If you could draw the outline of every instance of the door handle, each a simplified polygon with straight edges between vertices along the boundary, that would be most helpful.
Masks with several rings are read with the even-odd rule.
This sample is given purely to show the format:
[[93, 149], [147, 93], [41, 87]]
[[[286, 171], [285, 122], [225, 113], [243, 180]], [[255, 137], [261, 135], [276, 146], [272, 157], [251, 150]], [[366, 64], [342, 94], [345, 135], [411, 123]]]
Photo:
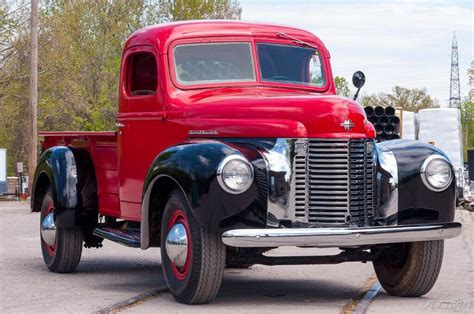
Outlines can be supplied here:
[[115, 124], [117, 128], [121, 128], [125, 126], [123, 123], [120, 123], [119, 122], [115, 123]]

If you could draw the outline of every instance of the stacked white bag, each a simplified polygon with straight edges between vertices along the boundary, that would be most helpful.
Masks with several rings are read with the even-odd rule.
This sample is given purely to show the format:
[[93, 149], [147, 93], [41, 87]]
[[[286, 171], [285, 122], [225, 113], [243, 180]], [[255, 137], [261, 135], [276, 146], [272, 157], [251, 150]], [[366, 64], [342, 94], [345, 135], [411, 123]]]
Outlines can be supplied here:
[[408, 111], [403, 111], [402, 115], [403, 115], [402, 121], [401, 136], [402, 139], [410, 139], [414, 140], [417, 139], [416, 124], [416, 114], [412, 112]]
[[463, 168], [464, 163], [463, 160], [462, 135], [461, 124], [461, 118], [459, 110], [455, 108], [437, 108], [433, 109], [423, 109], [418, 112], [418, 118], [419, 128], [418, 139], [423, 142], [434, 144], [448, 155], [455, 169]]

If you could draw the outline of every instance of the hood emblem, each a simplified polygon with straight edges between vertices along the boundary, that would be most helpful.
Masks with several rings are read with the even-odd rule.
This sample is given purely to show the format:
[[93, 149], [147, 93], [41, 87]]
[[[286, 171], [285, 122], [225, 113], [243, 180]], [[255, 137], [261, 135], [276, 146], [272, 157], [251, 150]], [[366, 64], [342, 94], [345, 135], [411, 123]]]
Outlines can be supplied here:
[[347, 131], [350, 131], [355, 125], [350, 119], [346, 119], [345, 121], [340, 124], [340, 126], [345, 127], [343, 128]]

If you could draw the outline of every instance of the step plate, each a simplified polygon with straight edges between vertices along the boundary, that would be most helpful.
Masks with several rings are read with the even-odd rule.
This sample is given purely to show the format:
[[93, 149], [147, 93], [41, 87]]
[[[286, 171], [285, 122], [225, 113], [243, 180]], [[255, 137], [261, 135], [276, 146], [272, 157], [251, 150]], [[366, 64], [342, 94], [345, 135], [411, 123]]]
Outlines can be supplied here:
[[140, 229], [129, 229], [125, 230], [103, 227], [105, 228], [94, 228], [93, 234], [97, 236], [126, 246], [131, 247], [140, 248]]

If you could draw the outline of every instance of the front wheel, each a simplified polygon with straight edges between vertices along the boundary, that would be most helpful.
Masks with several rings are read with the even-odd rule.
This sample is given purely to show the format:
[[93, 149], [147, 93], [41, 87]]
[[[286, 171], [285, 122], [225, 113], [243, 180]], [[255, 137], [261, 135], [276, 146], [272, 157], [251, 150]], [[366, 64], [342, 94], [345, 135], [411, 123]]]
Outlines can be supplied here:
[[161, 226], [161, 254], [164, 276], [169, 289], [178, 302], [189, 304], [201, 304], [210, 302], [217, 295], [222, 279], [225, 263], [225, 247], [218, 232], [211, 232], [201, 227], [193, 215], [183, 194], [178, 191], [174, 191], [169, 198], [164, 210]]
[[58, 273], [67, 273], [74, 272], [80, 261], [82, 252], [83, 238], [83, 233], [81, 229], [77, 228], [57, 228], [55, 224], [56, 216], [56, 207], [53, 198], [52, 190], [50, 187], [43, 198], [41, 209], [40, 222], [40, 230], [41, 246], [44, 262], [50, 271]]
[[419, 297], [429, 292], [433, 287], [438, 277], [441, 267], [443, 258], [444, 240], [437, 240], [435, 241], [417, 242], [396, 244], [382, 251], [379, 259], [373, 262], [375, 271], [379, 282], [389, 295], [407, 297]]

